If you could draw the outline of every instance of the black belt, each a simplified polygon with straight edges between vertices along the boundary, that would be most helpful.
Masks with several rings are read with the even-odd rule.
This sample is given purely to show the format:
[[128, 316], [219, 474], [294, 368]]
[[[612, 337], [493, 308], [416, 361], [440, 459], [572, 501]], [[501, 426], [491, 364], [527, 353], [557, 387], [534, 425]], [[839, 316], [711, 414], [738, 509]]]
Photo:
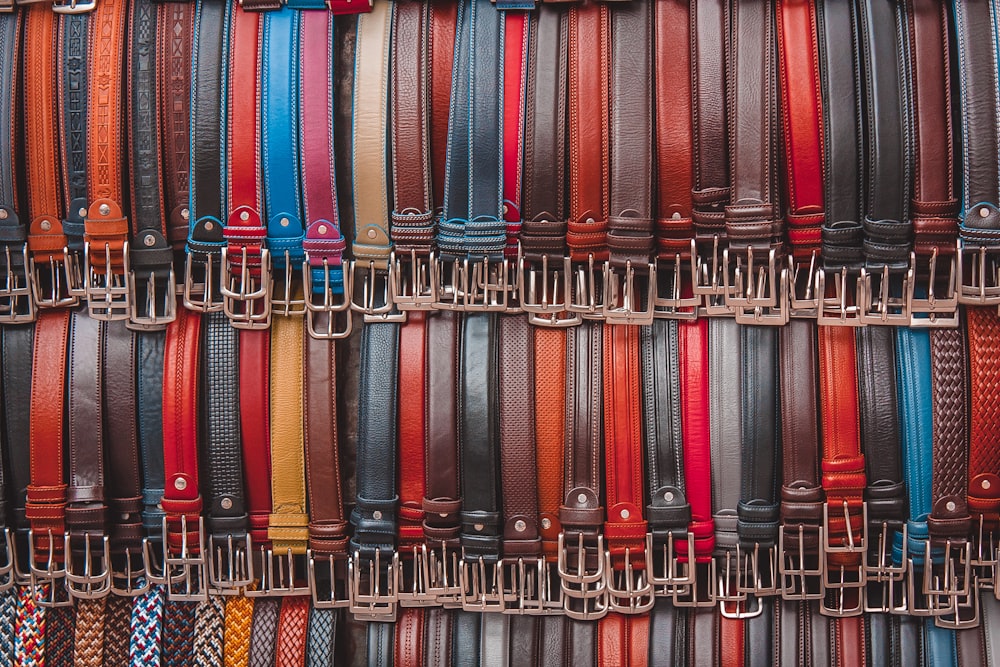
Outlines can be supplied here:
[[22, 57], [20, 32], [23, 22], [21, 14], [0, 14], [0, 81], [6, 82], [0, 89], [0, 154], [11, 157], [0, 164], [0, 274], [3, 278], [3, 288], [0, 292], [0, 323], [18, 323], [34, 321], [35, 304], [31, 289], [27, 251], [27, 228], [22, 221], [25, 210], [19, 205], [17, 182], [19, 155], [15, 148], [18, 144], [17, 99], [18, 73]]
[[62, 96], [62, 116], [61, 139], [63, 150], [63, 178], [65, 213], [63, 227], [69, 249], [78, 253], [83, 251], [84, 220], [88, 201], [87, 178], [88, 76], [87, 68], [89, 49], [89, 14], [66, 14], [59, 17], [61, 76], [59, 83]]
[[29, 524], [26, 514], [26, 490], [30, 481], [30, 450], [27, 446], [30, 428], [30, 387], [32, 375], [34, 327], [24, 327], [3, 327], [0, 331], [2, 338], [3, 405], [4, 409], [3, 422], [6, 443], [10, 445], [7, 451], [9, 466], [6, 470], [9, 475], [9, 485], [12, 491], [12, 501], [6, 524], [14, 535], [14, 546], [19, 566], [14, 577], [24, 584], [28, 582], [28, 538]]

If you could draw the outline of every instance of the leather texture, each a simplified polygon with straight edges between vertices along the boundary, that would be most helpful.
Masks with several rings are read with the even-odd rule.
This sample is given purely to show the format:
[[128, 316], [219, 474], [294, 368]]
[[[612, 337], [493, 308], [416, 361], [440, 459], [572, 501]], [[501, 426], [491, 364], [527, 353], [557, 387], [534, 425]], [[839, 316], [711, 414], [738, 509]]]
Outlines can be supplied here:
[[269, 515], [272, 507], [271, 484], [270, 367], [271, 352], [269, 332], [261, 330], [240, 330], [238, 343], [240, 432], [242, 440], [242, 458], [250, 534], [254, 544], [266, 545], [269, 540], [267, 532]]
[[199, 7], [191, 3], [164, 3], [159, 5], [156, 50], [158, 54], [157, 89], [160, 119], [163, 123], [162, 148], [164, 183], [161, 189], [165, 207], [168, 240], [174, 250], [183, 251], [192, 219], [190, 195], [191, 189], [191, 117], [192, 103], [197, 97], [192, 95], [195, 14]]
[[400, 327], [399, 341], [398, 390], [400, 398], [398, 408], [400, 525], [399, 532], [401, 550], [423, 543], [423, 523], [424, 519], [423, 500], [425, 496], [425, 443], [427, 404], [425, 397], [427, 365], [426, 315], [421, 310], [408, 314], [407, 323]]
[[275, 655], [275, 667], [299, 667], [305, 663], [307, 644], [307, 631], [309, 626], [310, 600], [308, 596], [289, 596], [282, 599], [278, 622]]
[[426, 460], [434, 463], [426, 467], [425, 496], [423, 501], [424, 519], [424, 537], [428, 544], [448, 544], [452, 547], [456, 546], [460, 527], [459, 513], [461, 506], [458, 424], [458, 393], [459, 314], [443, 311], [427, 316], [427, 404], [436, 406], [426, 414], [427, 423]]
[[110, 515], [116, 519], [110, 524], [111, 549], [115, 555], [139, 556], [143, 534], [141, 512], [143, 499], [142, 495], [137, 424], [136, 351], [138, 335], [128, 330], [122, 320], [106, 324], [104, 343], [105, 347], [101, 356], [104, 362], [103, 376], [104, 382], [102, 411], [106, 422], [105, 439], [107, 455], [105, 460], [106, 478], [105, 496]]
[[684, 459], [684, 473], [687, 496], [691, 510], [691, 521], [690, 530], [694, 533], [696, 558], [701, 562], [708, 562], [713, 554], [715, 543], [715, 531], [713, 519], [712, 492], [711, 416], [708, 409], [710, 392], [709, 380], [704, 372], [704, 366], [709, 360], [708, 323], [703, 319], [695, 322], [685, 322], [678, 325], [679, 365], [684, 379], [681, 389], [682, 417], [681, 421]]
[[932, 480], [930, 513], [928, 524], [931, 539], [939, 542], [949, 540], [959, 545], [969, 537], [971, 525], [967, 499], [968, 479], [968, 428], [967, 355], [965, 338], [961, 330], [932, 330], [930, 337], [932, 404]]
[[735, 551], [738, 543], [738, 504], [743, 476], [742, 449], [742, 412], [743, 408], [741, 375], [742, 357], [741, 335], [739, 326], [733, 320], [711, 319], [708, 324], [708, 367], [709, 413], [711, 452], [712, 509], [715, 532], [715, 550], [717, 555], [725, 555], [725, 551]]
[[416, 608], [410, 608], [403, 611], [396, 622], [394, 658], [394, 667], [419, 667], [424, 664], [424, 617], [426, 612], [422, 609]]
[[987, 397], [993, 395], [1000, 380], [1000, 372], [995, 363], [997, 353], [995, 341], [1000, 340], [1000, 320], [992, 309], [971, 307], [967, 311], [969, 355], [970, 431], [968, 474], [969, 478], [968, 499], [974, 526], [981, 522], [985, 529], [994, 530], [1000, 520], [1000, 476], [996, 473], [1000, 466], [1000, 453], [988, 443], [994, 442], [1000, 425], [1000, 411]]
[[142, 517], [143, 527], [148, 538], [161, 535], [162, 519], [164, 515], [160, 502], [164, 493], [163, 420], [162, 405], [165, 333], [159, 332], [145, 332], [136, 335], [137, 373], [136, 397], [138, 412], [138, 443], [140, 456], [142, 488]]
[[567, 334], [563, 330], [534, 327], [534, 359], [536, 448], [538, 501], [542, 549], [547, 559], [551, 561], [556, 555], [558, 535], [561, 529], [559, 518], [559, 508], [563, 499], [563, 463], [565, 456], [566, 404]]

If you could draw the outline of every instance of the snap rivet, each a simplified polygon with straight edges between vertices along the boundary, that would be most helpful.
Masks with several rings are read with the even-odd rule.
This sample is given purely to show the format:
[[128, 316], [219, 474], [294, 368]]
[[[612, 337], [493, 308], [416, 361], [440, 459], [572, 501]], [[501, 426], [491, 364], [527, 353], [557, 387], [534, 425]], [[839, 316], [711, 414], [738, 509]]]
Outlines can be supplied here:
[[991, 483], [987, 480], [983, 480], [981, 484], [982, 489], [987, 489], [991, 488]]
[[541, 522], [542, 528], [547, 530], [552, 527], [550, 526], [552, 525], [551, 520], [547, 518], [543, 518]]
[[228, 510], [233, 507], [233, 502], [230, 498], [226, 497], [220, 500], [220, 505], [223, 509]]
[[620, 514], [621, 518], [623, 519], [627, 519], [630, 517], [630, 513], [627, 509], [623, 509]]
[[182, 490], [186, 489], [187, 485], [187, 481], [183, 478], [178, 478], [174, 481], [174, 485], [177, 490]]
[[439, 516], [442, 518], [447, 518], [448, 516], [448, 514], [446, 513], [439, 513]]
[[477, 531], [482, 531], [484, 528], [484, 524], [475, 524], [473, 528]]
[[317, 229], [319, 234], [322, 235], [326, 235], [327, 233], [327, 226], [325, 225], [319, 225]]
[[240, 215], [240, 219], [246, 222], [249, 218], [249, 214], [247, 211], [243, 211]]
[[663, 496], [665, 501], [669, 502], [673, 501], [674, 497], [674, 494], [670, 491], [666, 491]]
[[372, 239], [376, 238], [377, 234], [376, 230], [372, 229], [371, 229], [367, 231], [367, 234], [368, 238]]
[[590, 217], [592, 218], [587, 218], [585, 222], [588, 224], [592, 224], [595, 222], [594, 218]]
[[585, 493], [580, 493], [577, 498], [578, 502], [578, 503], [582, 504], [586, 503], [587, 499], [587, 497]]
[[8, 218], [8, 214], [7, 210], [3, 209], [0, 209], [0, 219], [6, 219]]
[[183, 208], [180, 213], [181, 217], [185, 220], [188, 220], [190, 217], [190, 210], [187, 208]]
[[214, 223], [210, 221], [206, 221], [204, 225], [204, 227], [206, 231], [210, 231], [214, 229]]
[[980, 217], [985, 218], [989, 216], [989, 209], [986, 207], [982, 207], [979, 209], [979, 213]]
[[122, 513], [120, 516], [121, 520], [123, 521], [127, 521], [129, 517], [129, 514], [127, 513]]
[[518, 532], [522, 532], [526, 529], [526, 525], [524, 521], [522, 520], [517, 520], [514, 525], [515, 530]]
[[284, 227], [288, 227], [290, 223], [289, 218], [285, 217], [280, 220], [280, 225]]
[[82, 207], [78, 210], [78, 216], [82, 218], [87, 216], [87, 209]]
[[143, 244], [148, 247], [154, 246], [156, 241], [152, 235], [146, 235], [143, 239]]
[[950, 501], [946, 503], [946, 509], [949, 511], [953, 511], [956, 509], [956, 505], [954, 501]]
[[47, 220], [43, 220], [40, 225], [41, 229], [46, 232], [51, 230], [51, 222]]
[[102, 204], [99, 208], [99, 211], [101, 215], [106, 216], [110, 214], [110, 206], [106, 204]]
[[373, 518], [376, 520], [381, 520], [382, 518], [382, 512], [376, 509], [373, 513]]

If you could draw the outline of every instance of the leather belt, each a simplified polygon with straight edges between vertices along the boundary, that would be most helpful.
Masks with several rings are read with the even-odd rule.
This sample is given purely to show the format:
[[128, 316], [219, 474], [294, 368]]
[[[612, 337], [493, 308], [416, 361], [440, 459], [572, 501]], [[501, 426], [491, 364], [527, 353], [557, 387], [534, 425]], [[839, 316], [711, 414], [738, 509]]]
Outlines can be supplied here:
[[411, 608], [403, 611], [398, 618], [396, 625], [394, 656], [393, 664], [399, 667], [420, 667], [424, 664], [424, 624], [425, 610], [417, 608]]
[[165, 667], [181, 667], [185, 660], [189, 660], [192, 654], [194, 629], [194, 618], [196, 603], [184, 601], [177, 601], [173, 602], [168, 599], [164, 608], [164, 620], [162, 640], [162, 662]]
[[959, 205], [954, 180], [954, 149], [951, 99], [949, 9], [945, 4], [929, 0], [911, 0], [907, 5], [905, 14], [910, 35], [910, 67], [913, 79], [912, 85], [914, 176], [910, 210], [913, 222], [915, 256], [911, 260], [915, 272], [913, 294], [910, 305], [911, 324], [957, 325], [956, 251]]
[[557, 568], [560, 527], [559, 510], [563, 497], [562, 481], [566, 442], [566, 402], [567, 336], [565, 331], [536, 328], [534, 332], [534, 388], [535, 400], [534, 411], [536, 448], [539, 525], [542, 552], [544, 556], [542, 592], [542, 604], [545, 609], [562, 610], [563, 603]]
[[[652, 89], [648, 82], [653, 76], [653, 2], [635, 0], [615, 7], [611, 13], [611, 142], [610, 205], [607, 228], [608, 263], [605, 268], [603, 316], [610, 322], [651, 325], [656, 295], [656, 268], [653, 262], [654, 245], [653, 200], [653, 141], [653, 116]], [[644, 295], [641, 286], [644, 281], [646, 289]]]
[[997, 69], [998, 55], [996, 47], [989, 43], [994, 29], [993, 4], [984, 0], [975, 0], [967, 3], [956, 4], [953, 9], [958, 67], [959, 97], [960, 101], [963, 173], [959, 232], [958, 273], [960, 282], [959, 301], [971, 305], [995, 305], [1000, 303], [1000, 287], [995, 278], [997, 236], [996, 221], [1000, 213], [1000, 193], [1000, 168], [992, 158], [1000, 146], [1000, 130], [996, 127], [1000, 108], [992, 92], [998, 87]]
[[685, 660], [687, 634], [686, 630], [687, 616], [685, 612], [674, 607], [671, 601], [662, 598], [657, 600], [649, 619], [649, 646], [648, 657], [650, 667], [669, 667]]
[[447, 667], [451, 666], [453, 611], [444, 609], [430, 608], [426, 613], [425, 651], [424, 656], [425, 663], [429, 667]]
[[695, 667], [706, 667], [710, 665], [715, 665], [718, 661], [718, 642], [717, 627], [720, 617], [713, 609], [703, 608], [695, 611], [689, 615], [688, 635], [689, 635], [687, 662]]
[[719, 665], [725, 667], [742, 667], [745, 659], [745, 636], [747, 622], [741, 619], [723, 615], [719, 619], [718, 629], [719, 637]]
[[197, 603], [195, 612], [194, 638], [192, 656], [195, 665], [218, 665], [223, 661], [224, 621], [223, 617], [225, 602], [221, 596], [211, 596]]
[[511, 616], [503, 614], [483, 613], [480, 618], [480, 664], [484, 666], [500, 666], [510, 664], [511, 657], [510, 652]]
[[[36, 317], [28, 257], [25, 202], [19, 199], [19, 179], [22, 156], [15, 148], [18, 144], [18, 84], [23, 72], [28, 71], [27, 61], [22, 52], [22, 36], [26, 22], [22, 13], [16, 14], [11, 13], [0, 16], [0, 80], [4, 81], [0, 97], [0, 151], [10, 156], [0, 167], [0, 261], [0, 275], [4, 276], [3, 286], [0, 290], [0, 322], [11, 324], [32, 322]], [[50, 41], [40, 59], [51, 61], [53, 51]]]
[[305, 662], [307, 646], [307, 633], [310, 609], [310, 597], [298, 595], [284, 598], [281, 605], [277, 631], [276, 644], [275, 667], [298, 667]]
[[[502, 100], [503, 126], [502, 147], [503, 218], [506, 226], [506, 244], [503, 252], [509, 266], [503, 273], [511, 282], [516, 282], [516, 277], [509, 270], [517, 270], [516, 264], [519, 253], [519, 238], [522, 226], [522, 188], [524, 137], [526, 120], [525, 91], [529, 42], [530, 14], [526, 11], [518, 11], [519, 7], [505, 6], [502, 1], [503, 17], [502, 39], [503, 43], [503, 81]], [[517, 286], [512, 284], [507, 311], [521, 310], [517, 300]]]
[[649, 616], [631, 616], [618, 613], [610, 613], [598, 622], [597, 664], [601, 666], [624, 665], [632, 665], [636, 667], [645, 667], [648, 663], [649, 625]]
[[448, 127], [450, 116], [450, 104], [456, 33], [458, 3], [447, 0], [431, 0], [427, 48], [430, 57], [427, 69], [429, 96], [429, 124], [430, 153], [433, 199], [436, 217], [444, 205], [444, 188], [446, 173]]
[[607, 613], [608, 606], [605, 576], [604, 539], [601, 531], [604, 515], [600, 493], [602, 432], [604, 327], [601, 323], [585, 322], [567, 335], [566, 356], [566, 415], [563, 486], [563, 503], [559, 510], [559, 522], [562, 530], [558, 539], [558, 568], [566, 615], [576, 620], [594, 620]]
[[729, 84], [733, 93], [729, 102], [732, 113], [732, 195], [724, 215], [728, 248], [723, 254], [723, 280], [726, 305], [735, 311], [738, 321], [753, 324], [785, 324], [788, 317], [784, 236], [785, 228], [777, 198], [777, 166], [773, 160], [777, 139], [774, 119], [777, 112], [776, 72], [772, 55], [774, 41], [774, 22], [769, 3], [736, 2], [732, 10], [733, 50], [728, 61]]
[[249, 533], [253, 545], [257, 548], [268, 548], [270, 544], [267, 532], [268, 520], [272, 505], [271, 495], [270, 392], [270, 333], [262, 330], [240, 330], [238, 344], [240, 432], [242, 444], [242, 459]]
[[250, 638], [249, 667], [263, 667], [275, 664], [275, 654], [278, 624], [280, 615], [281, 600], [277, 598], [264, 598], [255, 602]]
[[254, 599], [246, 596], [232, 596], [227, 599], [224, 612], [223, 645], [223, 664], [227, 667], [247, 667], [249, 663], [250, 634], [252, 630]]
[[332, 664], [338, 629], [340, 613], [336, 610], [313, 607], [310, 614], [308, 630], [306, 661], [307, 667], [311, 667]]
[[790, 305], [797, 313], [816, 314], [817, 296], [814, 291], [821, 238], [821, 228], [825, 221], [824, 190], [825, 169], [823, 147], [825, 127], [821, 97], [819, 39], [816, 29], [818, 8], [816, 3], [805, 0], [780, 0], [776, 11], [781, 105], [785, 159], [785, 190], [791, 252], [788, 278], [792, 301]]
[[34, 326], [0, 328], [2, 339], [2, 354], [3, 424], [6, 444], [23, 443], [8, 448], [8, 466], [5, 470], [9, 476], [6, 481], [12, 491], [10, 507], [6, 512], [5, 548], [7, 552], [0, 570], [4, 587], [20, 595], [12, 585], [24, 586], [29, 583], [29, 536], [30, 522], [26, 515], [26, 491], [31, 479], [31, 449], [22, 445], [29, 441], [32, 422], [30, 416], [33, 357]]
[[162, 126], [162, 167], [165, 183], [162, 189], [167, 239], [174, 251], [184, 251], [191, 217], [189, 191], [192, 97], [194, 32], [196, 5], [182, 0], [176, 2], [158, 0], [157, 52], [156, 88], [159, 116]]
[[833, 650], [832, 663], [846, 667], [861, 667], [867, 664], [865, 648], [866, 646], [864, 621], [860, 616], [839, 617], [830, 623], [834, 627], [831, 633]]
[[908, 299], [911, 288], [907, 276], [911, 248], [912, 224], [909, 211], [912, 159], [908, 123], [909, 113], [905, 106], [910, 87], [909, 79], [900, 72], [900, 63], [906, 60], [906, 44], [902, 42], [902, 7], [891, 1], [879, 0], [865, 4], [858, 13], [857, 37], [861, 53], [859, 81], [863, 82], [862, 97], [866, 121], [863, 127], [867, 144], [878, 149], [867, 151], [864, 232], [864, 263], [859, 281], [858, 301], [861, 309], [861, 321], [870, 324], [908, 324], [910, 320]]
[[861, 614], [864, 606], [861, 588], [865, 584], [863, 557], [867, 548], [867, 513], [864, 501], [866, 456], [862, 453], [859, 431], [857, 368], [857, 350], [854, 332], [847, 328], [820, 326], [819, 331], [819, 379], [823, 446], [822, 485], [826, 495], [824, 510], [824, 549], [826, 565], [823, 584], [827, 592], [821, 607], [822, 613], [839, 617]]

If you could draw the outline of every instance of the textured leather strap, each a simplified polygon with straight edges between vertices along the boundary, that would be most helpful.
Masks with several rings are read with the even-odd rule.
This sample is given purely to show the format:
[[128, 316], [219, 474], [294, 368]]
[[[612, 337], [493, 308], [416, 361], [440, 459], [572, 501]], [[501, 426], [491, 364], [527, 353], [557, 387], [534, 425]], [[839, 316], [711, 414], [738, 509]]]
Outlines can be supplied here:
[[272, 506], [271, 494], [270, 391], [270, 332], [258, 330], [240, 330], [238, 343], [239, 365], [239, 390], [240, 432], [242, 443], [242, 457], [249, 529], [253, 544], [259, 547], [265, 547], [270, 543], [267, 533], [268, 519]]
[[649, 616], [630, 616], [622, 614], [612, 613], [598, 622], [597, 664], [602, 667], [609, 667], [615, 665], [631, 665], [643, 667], [648, 664]]
[[974, 523], [978, 527], [981, 539], [989, 538], [980, 531], [995, 531], [1000, 521], [1000, 454], [992, 444], [1000, 431], [1000, 409], [989, 397], [994, 395], [1000, 382], [1000, 371], [995, 362], [1000, 351], [1000, 320], [995, 312], [988, 308], [969, 307], [967, 311], [968, 343], [969, 347], [969, 390], [970, 400], [968, 490], [968, 500]]
[[[5, 288], [0, 294], [0, 320], [7, 322], [27, 322], [34, 319], [34, 301], [29, 280], [26, 250], [28, 212], [23, 206], [19, 184], [23, 179], [21, 167], [24, 160], [23, 152], [15, 149], [19, 140], [19, 105], [14, 101], [19, 99], [20, 85], [27, 59], [22, 55], [22, 36], [25, 22], [19, 14], [8, 13], [0, 17], [0, 74], [4, 83], [0, 91], [0, 97], [3, 101], [3, 109], [0, 113], [0, 150], [10, 157], [0, 169], [0, 251], [0, 269], [6, 277]], [[44, 49], [51, 60], [52, 50], [51, 43]]]
[[162, 190], [167, 239], [175, 251], [183, 251], [192, 217], [189, 198], [191, 161], [190, 149], [192, 100], [194, 30], [196, 6], [188, 2], [163, 2], [157, 7], [158, 19], [156, 53], [157, 103], [160, 107], [158, 114], [162, 124], [161, 133], [164, 183]]
[[419, 667], [424, 664], [424, 622], [425, 610], [417, 608], [408, 608], [400, 616], [396, 625], [394, 657], [393, 664], [397, 667]]
[[453, 618], [454, 614], [451, 610], [432, 608], [426, 611], [426, 619], [424, 664], [430, 667], [446, 667], [451, 665], [452, 637]]
[[[61, 153], [64, 214], [62, 230], [66, 235], [66, 242], [71, 250], [78, 252], [83, 251], [84, 235], [84, 220], [88, 204], [89, 134], [90, 118], [89, 91], [89, 63], [92, 51], [90, 31], [91, 13], [62, 15], [59, 19], [59, 51], [57, 58], [61, 72], [58, 78], [59, 97], [56, 102], [59, 113], [59, 135], [62, 147]], [[75, 285], [76, 295], [80, 294], [79, 285]]]
[[162, 664], [166, 667], [180, 667], [189, 664], [192, 655], [196, 604], [191, 602], [174, 602], [167, 599], [164, 610], [164, 621], [162, 641]]
[[733, 321], [715, 318], [708, 322], [708, 381], [710, 402], [712, 506], [715, 534], [715, 553], [724, 559], [729, 551], [734, 555], [738, 544], [738, 506], [742, 476], [741, 440], [742, 436], [742, 385], [740, 378], [742, 347], [740, 341], [740, 328]]
[[157, 540], [162, 538], [162, 519], [164, 514], [160, 503], [164, 492], [163, 419], [162, 406], [165, 334], [161, 332], [139, 334], [136, 341], [137, 359], [137, 378], [138, 434], [140, 457], [142, 469], [142, 519], [147, 539]]
[[214, 667], [223, 661], [224, 615], [225, 600], [220, 596], [211, 596], [206, 599], [197, 603], [195, 614], [195, 620], [193, 650], [193, 662], [196, 667]]
[[437, 213], [442, 209], [444, 201], [444, 186], [446, 174], [447, 136], [450, 117], [450, 104], [456, 33], [458, 3], [447, 0], [431, 0], [430, 4], [430, 15], [428, 31], [428, 42], [429, 62], [427, 71], [429, 79], [429, 129], [432, 183], [434, 208]]
[[153, 585], [143, 594], [136, 598], [132, 608], [130, 623], [129, 663], [130, 667], [137, 667], [150, 664], [159, 664], [162, 652], [162, 638], [165, 592], [162, 586]]
[[558, 515], [563, 495], [562, 487], [566, 421], [566, 357], [567, 335], [565, 331], [536, 328], [534, 332], [534, 361], [535, 427], [538, 501], [542, 550], [548, 561], [554, 562], [557, 553], [558, 535], [561, 529]]
[[282, 600], [277, 632], [275, 663], [275, 667], [299, 667], [304, 664], [306, 656], [308, 622], [309, 624], [310, 601], [308, 596], [289, 596]]
[[710, 385], [703, 368], [709, 358], [708, 322], [702, 321], [679, 324], [678, 329], [680, 375], [683, 381], [681, 386], [682, 418], [681, 422], [684, 457], [683, 468], [688, 501], [691, 509], [691, 531], [694, 535], [696, 556], [699, 563], [709, 562], [714, 549], [715, 532], [712, 514], [711, 452], [710, 416], [708, 411]]
[[[9, 476], [4, 481], [9, 485], [10, 505], [5, 509], [6, 521], [13, 534], [17, 556], [20, 562], [19, 570], [23, 574], [30, 563], [27, 552], [28, 534], [30, 523], [26, 516], [26, 491], [31, 479], [31, 448], [23, 445], [29, 441], [32, 422], [30, 410], [33, 357], [34, 326], [20, 327], [3, 327], [0, 331], [2, 338], [2, 363], [3, 415], [4, 441], [7, 445], [8, 462], [5, 471]], [[22, 446], [12, 446], [19, 442]]]
[[530, 20], [530, 14], [525, 11], [514, 11], [521, 7], [504, 7], [502, 33], [503, 67], [502, 112], [503, 116], [502, 157], [503, 218], [506, 224], [506, 244], [503, 255], [515, 262], [519, 252], [518, 242], [522, 225], [522, 187], [524, 138], [526, 118], [525, 100]]
[[335, 656], [334, 650], [336, 645], [339, 612], [333, 609], [313, 608], [310, 613], [307, 641], [306, 667], [319, 667], [332, 664]]

